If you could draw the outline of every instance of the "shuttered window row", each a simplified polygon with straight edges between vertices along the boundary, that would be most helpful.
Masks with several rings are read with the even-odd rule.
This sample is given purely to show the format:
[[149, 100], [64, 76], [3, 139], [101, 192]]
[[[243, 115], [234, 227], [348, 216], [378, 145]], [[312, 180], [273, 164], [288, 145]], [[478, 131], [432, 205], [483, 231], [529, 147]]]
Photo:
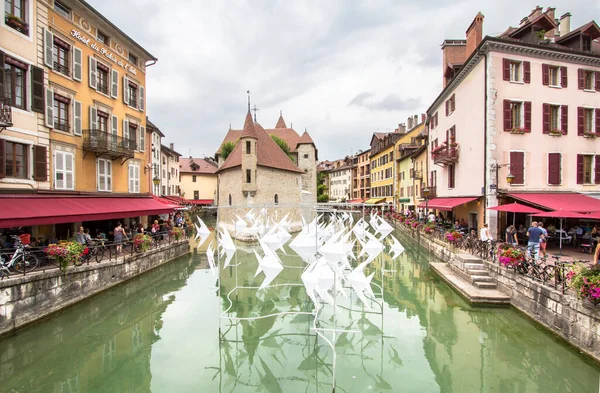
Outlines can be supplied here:
[[[508, 81], [529, 84], [531, 80], [531, 65], [529, 61], [525, 61], [506, 58], [502, 58], [502, 68], [503, 80]], [[543, 63], [541, 67], [542, 85], [565, 88], [568, 87], [568, 68], [564, 66], [557, 66]], [[600, 72], [583, 68], [579, 68], [577, 73], [578, 85], [578, 90], [596, 91], [600, 91]]]
[[[0, 139], [0, 178], [14, 178], [28, 180], [32, 180], [43, 182], [47, 181], [48, 177], [48, 164], [47, 147], [39, 145], [28, 145]], [[34, 163], [32, 168], [30, 162]]]

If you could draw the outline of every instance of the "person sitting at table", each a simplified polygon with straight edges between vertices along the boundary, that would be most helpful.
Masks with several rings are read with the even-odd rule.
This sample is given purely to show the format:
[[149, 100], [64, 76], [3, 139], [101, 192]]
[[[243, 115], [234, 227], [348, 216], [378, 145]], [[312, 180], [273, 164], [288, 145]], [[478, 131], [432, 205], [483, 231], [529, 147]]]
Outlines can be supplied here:
[[467, 222], [463, 219], [461, 219], [460, 223], [460, 227], [463, 228], [468, 228], [468, 226]]
[[515, 227], [514, 225], [510, 225], [506, 230], [506, 243], [510, 244], [513, 246], [517, 246], [518, 244], [517, 232]]

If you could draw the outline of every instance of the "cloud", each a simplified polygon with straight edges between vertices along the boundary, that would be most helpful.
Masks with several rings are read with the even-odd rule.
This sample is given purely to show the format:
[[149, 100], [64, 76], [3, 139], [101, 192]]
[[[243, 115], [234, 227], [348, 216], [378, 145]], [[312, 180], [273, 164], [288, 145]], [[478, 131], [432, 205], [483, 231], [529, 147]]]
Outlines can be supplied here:
[[420, 104], [420, 100], [416, 98], [401, 99], [401, 98], [394, 94], [388, 94], [386, 97], [379, 101], [372, 100], [373, 94], [368, 92], [364, 92], [359, 94], [350, 101], [349, 105], [354, 105], [374, 110], [394, 111], [419, 109]]

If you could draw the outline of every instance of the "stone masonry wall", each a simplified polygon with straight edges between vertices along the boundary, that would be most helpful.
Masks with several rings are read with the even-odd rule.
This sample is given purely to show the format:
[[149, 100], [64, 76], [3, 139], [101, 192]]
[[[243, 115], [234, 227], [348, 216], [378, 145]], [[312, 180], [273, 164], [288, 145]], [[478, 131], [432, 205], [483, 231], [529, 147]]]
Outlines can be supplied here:
[[[597, 361], [600, 361], [600, 306], [594, 306], [590, 302], [579, 300], [571, 291], [563, 294], [561, 290], [526, 277], [504, 267], [487, 261], [483, 261], [490, 275], [496, 282], [499, 290], [510, 296], [512, 305], [538, 323], [542, 325]], [[461, 262], [455, 257], [455, 253], [450, 250], [448, 244], [438, 240], [427, 238], [417, 231], [400, 225], [395, 225], [398, 230], [414, 239], [441, 259], [450, 264], [453, 270], [465, 273], [463, 277], [467, 276]]]
[[55, 269], [0, 281], [0, 335], [4, 334], [38, 320], [107, 289], [133, 278], [189, 252], [189, 241], [184, 240], [141, 254], [126, 255], [124, 259], [86, 264], [79, 267], [72, 266], [65, 272]]

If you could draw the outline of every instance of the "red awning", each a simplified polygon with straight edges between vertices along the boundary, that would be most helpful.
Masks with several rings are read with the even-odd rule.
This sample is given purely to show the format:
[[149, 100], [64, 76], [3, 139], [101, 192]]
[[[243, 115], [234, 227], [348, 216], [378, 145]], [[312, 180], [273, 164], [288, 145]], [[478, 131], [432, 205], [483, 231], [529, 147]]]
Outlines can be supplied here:
[[451, 198], [435, 198], [430, 200], [427, 204], [424, 202], [420, 203], [417, 207], [421, 208], [425, 208], [426, 206], [430, 209], [434, 209], [446, 211], [450, 211], [457, 206], [465, 204], [474, 201], [478, 199], [478, 197], [453, 197]]
[[199, 199], [197, 200], [190, 200], [186, 201], [190, 204], [195, 205], [212, 205], [214, 201], [215, 200], [203, 199]]
[[74, 196], [24, 195], [0, 195], [0, 228], [68, 223], [84, 221], [91, 221], [126, 218], [150, 215], [173, 213], [173, 205], [162, 203], [150, 197], [96, 197]]
[[348, 201], [348, 203], [354, 204], [363, 203], [364, 201], [364, 199], [359, 198], [357, 199], [353, 199]]
[[550, 210], [561, 210], [577, 212], [593, 212], [600, 211], [600, 200], [582, 194], [576, 193], [518, 193], [514, 194], [509, 194], [510, 197], [525, 202]]

